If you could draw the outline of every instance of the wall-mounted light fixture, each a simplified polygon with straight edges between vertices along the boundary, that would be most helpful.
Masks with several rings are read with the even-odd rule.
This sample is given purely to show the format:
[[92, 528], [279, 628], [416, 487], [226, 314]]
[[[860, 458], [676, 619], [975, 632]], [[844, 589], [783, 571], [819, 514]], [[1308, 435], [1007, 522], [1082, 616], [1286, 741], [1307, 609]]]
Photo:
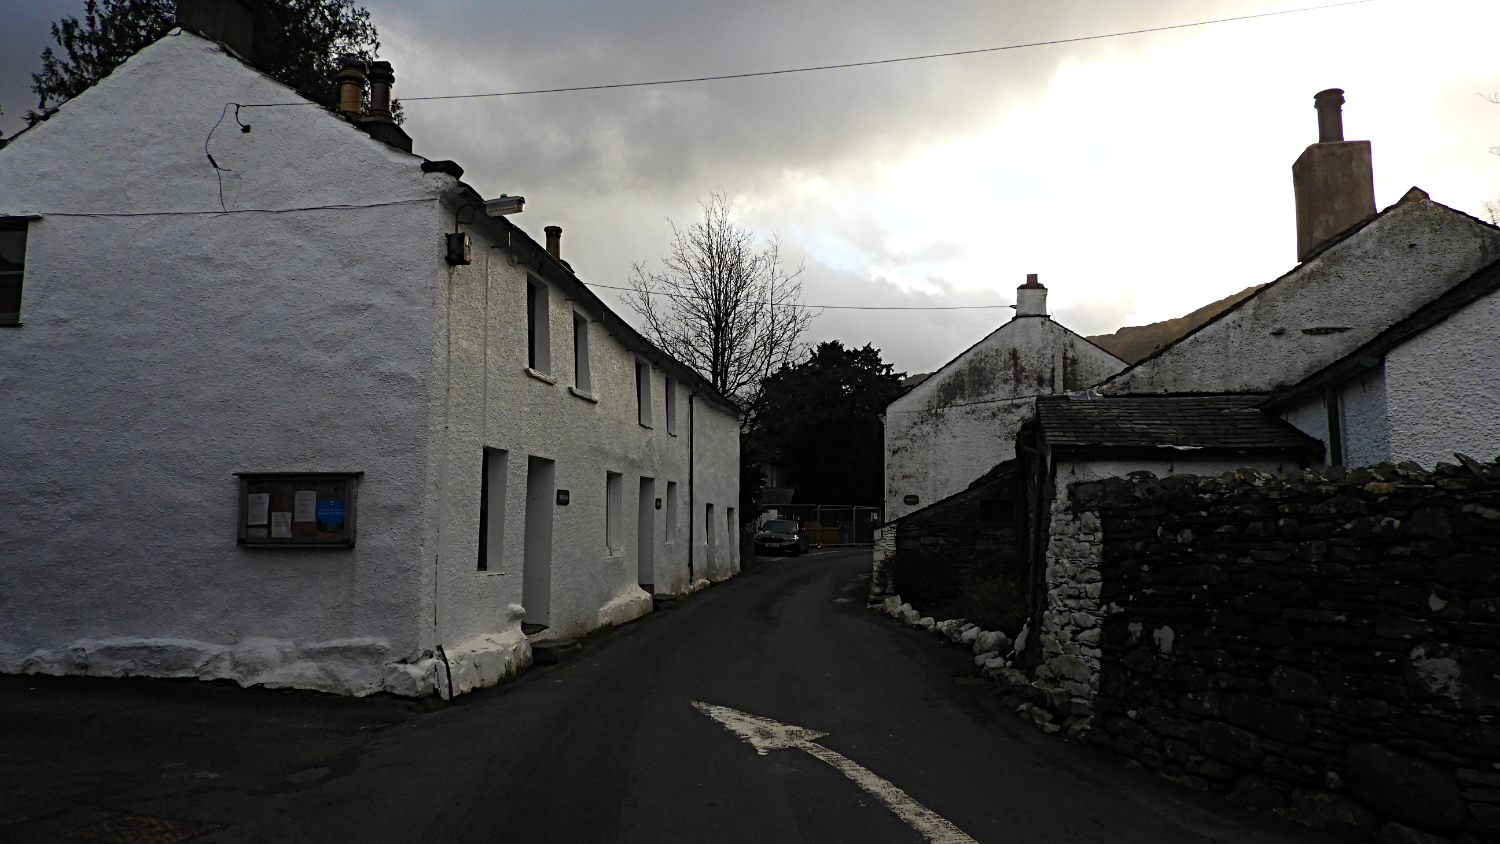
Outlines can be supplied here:
[[570, 491], [565, 489], [558, 489], [556, 492], [556, 504], [560, 506], [567, 506], [570, 501]]
[[485, 201], [484, 206], [487, 216], [498, 217], [523, 212], [525, 197], [503, 195], [498, 198]]
[[472, 263], [472, 243], [468, 234], [461, 232], [454, 232], [447, 235], [447, 249], [446, 260], [451, 265], [467, 265]]

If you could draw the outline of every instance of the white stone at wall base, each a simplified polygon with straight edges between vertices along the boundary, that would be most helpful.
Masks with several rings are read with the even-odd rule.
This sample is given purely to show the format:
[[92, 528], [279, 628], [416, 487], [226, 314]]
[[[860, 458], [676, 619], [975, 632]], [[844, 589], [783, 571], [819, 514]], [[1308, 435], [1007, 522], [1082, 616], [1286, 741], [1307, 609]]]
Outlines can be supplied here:
[[1008, 647], [1010, 643], [1008, 638], [1002, 631], [982, 631], [975, 636], [973, 648], [976, 653], [993, 652], [998, 652]]
[[609, 601], [599, 610], [598, 619], [599, 626], [623, 624], [653, 611], [653, 597], [640, 589], [631, 587]]
[[[517, 628], [510, 636], [488, 635], [469, 640], [447, 652], [448, 670], [452, 678], [452, 686], [446, 695], [451, 696], [494, 685], [531, 664], [532, 658], [530, 643]], [[441, 664], [433, 666], [441, 672]]]
[[[191, 678], [206, 680], [230, 679], [240, 685], [306, 689], [359, 697], [383, 691], [407, 697], [422, 697], [443, 691], [447, 684], [441, 660], [429, 655], [400, 659], [384, 640], [369, 638], [344, 639], [298, 645], [293, 641], [267, 638], [248, 639], [231, 646], [174, 638], [114, 638], [100, 640], [80, 639], [65, 649], [40, 649], [20, 658], [8, 658], [0, 669], [6, 672], [64, 676]], [[511, 663], [530, 662], [529, 645], [519, 655], [510, 647]], [[481, 685], [492, 684], [496, 679], [476, 680]]]

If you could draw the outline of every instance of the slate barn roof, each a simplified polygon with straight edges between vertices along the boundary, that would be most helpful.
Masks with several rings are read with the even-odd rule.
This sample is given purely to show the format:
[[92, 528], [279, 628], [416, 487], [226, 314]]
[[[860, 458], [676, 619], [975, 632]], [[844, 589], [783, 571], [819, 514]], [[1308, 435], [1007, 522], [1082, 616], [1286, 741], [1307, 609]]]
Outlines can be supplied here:
[[1053, 447], [1200, 450], [1283, 450], [1321, 452], [1322, 444], [1280, 419], [1260, 411], [1257, 406], [1265, 401], [1265, 395], [1235, 395], [1082, 397], [1062, 396], [1037, 399], [1037, 421], [1048, 444]]

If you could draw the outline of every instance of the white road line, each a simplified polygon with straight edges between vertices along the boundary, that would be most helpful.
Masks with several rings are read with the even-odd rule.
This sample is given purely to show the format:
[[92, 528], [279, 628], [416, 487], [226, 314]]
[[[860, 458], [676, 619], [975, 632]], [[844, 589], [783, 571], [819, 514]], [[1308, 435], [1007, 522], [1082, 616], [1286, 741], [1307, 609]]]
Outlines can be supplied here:
[[834, 767], [915, 829], [932, 844], [978, 844], [974, 840], [948, 821], [920, 804], [899, 788], [844, 756], [813, 741], [828, 734], [778, 722], [721, 706], [692, 701], [692, 705], [750, 744], [763, 756], [770, 750], [783, 749], [802, 750]]

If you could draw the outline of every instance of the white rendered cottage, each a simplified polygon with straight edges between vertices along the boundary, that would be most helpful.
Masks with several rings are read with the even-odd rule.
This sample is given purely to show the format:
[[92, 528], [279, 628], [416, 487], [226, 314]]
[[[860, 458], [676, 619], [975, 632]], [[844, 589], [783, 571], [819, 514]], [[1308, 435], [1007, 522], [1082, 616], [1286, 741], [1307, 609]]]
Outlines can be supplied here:
[[1101, 384], [1100, 392], [1112, 395], [1243, 393], [1268, 395], [1265, 407], [1324, 443], [1327, 462], [1345, 466], [1411, 460], [1429, 467], [1460, 452], [1489, 460], [1500, 451], [1500, 266], [1500, 229], [1431, 200], [1424, 191], [1413, 187], [1400, 201], [1376, 214], [1368, 142], [1343, 140], [1339, 110], [1343, 93], [1335, 89], [1317, 94], [1321, 134], [1293, 167], [1298, 208], [1298, 266], [1206, 324]]
[[1048, 317], [1045, 288], [1033, 273], [1018, 290], [1015, 316], [892, 403], [885, 409], [885, 516], [889, 523], [962, 491], [997, 464], [1015, 458], [1015, 438], [1023, 423], [1034, 417], [1036, 397], [1086, 389], [1125, 368], [1126, 363]]
[[531, 660], [530, 642], [575, 635], [651, 611], [653, 592], [679, 593], [737, 572], [738, 426], [736, 408], [685, 367], [646, 342], [579, 282], [567, 265], [504, 218], [490, 216], [455, 164], [421, 159], [394, 123], [332, 112], [305, 100], [214, 41], [178, 29], [0, 150], [0, 312], [0, 431], [0, 671], [196, 677], [348, 693], [453, 694], [493, 683]]
[[1326, 444], [1330, 464], [1354, 466], [1411, 461], [1429, 468], [1462, 455], [1490, 462], [1500, 453], [1500, 263], [1499, 259], [1294, 387], [1279, 392], [1265, 407]]
[[1013, 469], [1018, 431], [1035, 415], [1037, 398], [1083, 390], [1126, 367], [1125, 362], [1048, 317], [1047, 290], [1032, 273], [1018, 289], [1015, 316], [886, 407], [884, 415], [885, 455], [885, 524], [875, 546], [871, 596], [894, 595], [898, 569], [919, 566], [935, 581], [958, 582], [943, 566], [958, 560], [937, 550], [944, 542], [969, 546], [986, 542], [1000, 574], [1007, 570], [1003, 562], [1019, 553], [1015, 534], [1003, 530], [1011, 521], [1010, 510], [1019, 494]]

